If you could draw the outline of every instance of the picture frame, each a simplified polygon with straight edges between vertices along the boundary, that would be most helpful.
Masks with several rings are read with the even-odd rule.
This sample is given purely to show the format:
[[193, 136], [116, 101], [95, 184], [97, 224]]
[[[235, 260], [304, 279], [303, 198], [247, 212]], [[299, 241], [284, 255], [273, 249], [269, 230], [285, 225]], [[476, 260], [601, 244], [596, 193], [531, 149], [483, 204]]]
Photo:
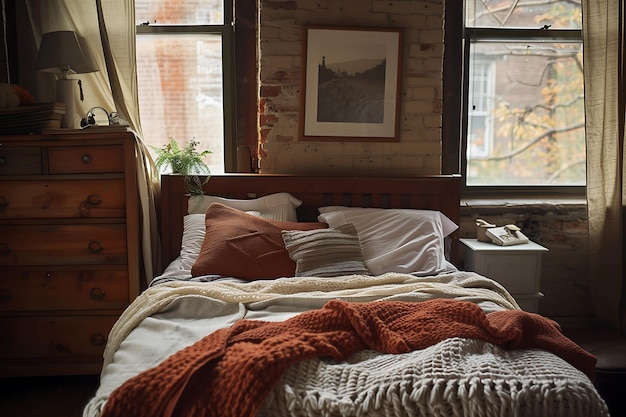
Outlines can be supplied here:
[[306, 25], [303, 29], [300, 104], [300, 140], [331, 141], [393, 142], [399, 141], [400, 101], [403, 39], [403, 30], [398, 28], [351, 27]]

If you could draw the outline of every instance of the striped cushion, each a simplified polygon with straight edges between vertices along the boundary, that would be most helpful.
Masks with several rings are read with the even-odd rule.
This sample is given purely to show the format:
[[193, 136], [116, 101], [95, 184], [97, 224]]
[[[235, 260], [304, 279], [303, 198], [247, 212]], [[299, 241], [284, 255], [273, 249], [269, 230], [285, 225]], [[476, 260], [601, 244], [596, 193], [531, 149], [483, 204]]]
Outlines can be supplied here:
[[364, 261], [358, 236], [355, 226], [351, 222], [334, 228], [304, 231], [292, 230], [283, 230], [282, 235], [285, 246], [291, 259], [296, 262], [296, 276], [332, 277], [355, 274], [370, 275]]

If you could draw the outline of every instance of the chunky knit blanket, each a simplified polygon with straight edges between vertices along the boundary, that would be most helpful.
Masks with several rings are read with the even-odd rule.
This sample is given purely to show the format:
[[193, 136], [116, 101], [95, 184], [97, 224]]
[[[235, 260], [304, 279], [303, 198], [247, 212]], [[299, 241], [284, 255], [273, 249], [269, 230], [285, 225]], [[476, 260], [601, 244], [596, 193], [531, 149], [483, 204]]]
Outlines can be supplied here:
[[215, 332], [173, 355], [157, 367], [131, 378], [110, 396], [102, 413], [102, 417], [161, 416], [209, 416], [232, 417], [255, 416], [274, 385], [293, 363], [314, 357], [330, 357], [337, 361], [344, 361], [353, 353], [367, 349], [388, 353], [401, 354], [425, 348], [453, 337], [481, 340], [508, 349], [540, 348], [551, 351], [592, 378], [596, 359], [562, 335], [557, 324], [541, 316], [516, 310], [495, 311], [487, 314], [478, 306], [471, 302], [442, 299], [436, 299], [419, 303], [388, 301], [357, 303], [334, 300], [327, 303], [324, 308], [303, 313], [283, 322], [240, 320], [232, 327]]
[[403, 354], [383, 354], [370, 350], [360, 351], [349, 357], [345, 363], [314, 358], [303, 361], [289, 368], [271, 391], [257, 417], [290, 417], [297, 416], [320, 417], [391, 417], [408, 416], [431, 417], [608, 417], [608, 410], [589, 379], [578, 370], [550, 352], [540, 349], [524, 349], [506, 350], [490, 343], [476, 339], [450, 338], [427, 348]]

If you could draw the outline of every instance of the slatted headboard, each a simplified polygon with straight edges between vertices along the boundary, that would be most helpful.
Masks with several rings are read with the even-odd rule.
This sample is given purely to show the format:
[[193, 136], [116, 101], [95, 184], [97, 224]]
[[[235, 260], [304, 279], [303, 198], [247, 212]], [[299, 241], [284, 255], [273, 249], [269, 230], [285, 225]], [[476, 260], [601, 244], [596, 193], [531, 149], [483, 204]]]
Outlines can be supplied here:
[[[255, 198], [278, 192], [287, 192], [304, 202], [298, 210], [299, 221], [317, 221], [317, 207], [331, 205], [341, 205], [359, 207], [428, 209], [439, 210], [459, 225], [461, 176], [455, 175], [445, 175], [418, 177], [350, 177], [262, 174], [226, 174], [213, 176], [203, 187], [205, 194], [238, 199]], [[161, 179], [160, 232], [162, 247], [162, 265], [166, 266], [179, 255], [183, 228], [183, 218], [187, 213], [187, 196], [182, 175], [163, 175]], [[452, 235], [450, 258], [453, 263], [458, 264], [458, 231]]]

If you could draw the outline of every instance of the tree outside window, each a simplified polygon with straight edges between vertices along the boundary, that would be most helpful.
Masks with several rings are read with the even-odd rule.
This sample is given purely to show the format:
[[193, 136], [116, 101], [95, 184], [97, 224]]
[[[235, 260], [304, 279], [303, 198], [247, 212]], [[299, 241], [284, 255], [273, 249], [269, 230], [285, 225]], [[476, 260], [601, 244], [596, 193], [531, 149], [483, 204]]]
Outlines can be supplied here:
[[585, 156], [582, 47], [580, 2], [568, 0], [519, 1], [467, 0], [466, 5], [466, 58], [465, 74], [470, 75], [466, 81], [466, 133], [465, 178], [468, 186], [585, 186]]

